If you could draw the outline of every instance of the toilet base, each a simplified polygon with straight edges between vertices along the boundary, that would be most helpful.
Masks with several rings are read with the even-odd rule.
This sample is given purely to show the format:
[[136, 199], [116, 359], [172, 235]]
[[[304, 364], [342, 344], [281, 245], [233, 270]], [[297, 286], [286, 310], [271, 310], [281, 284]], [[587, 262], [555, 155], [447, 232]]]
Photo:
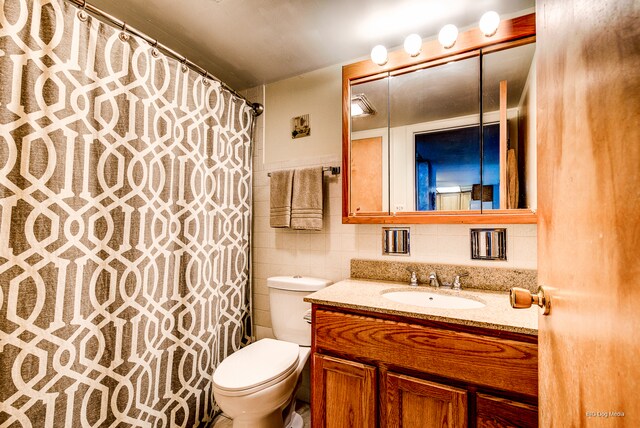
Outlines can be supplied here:
[[237, 417], [233, 419], [233, 428], [282, 428], [283, 424], [282, 413], [279, 411], [266, 415], [258, 419], [252, 418], [247, 418]]
[[304, 427], [304, 423], [303, 419], [301, 415], [295, 412], [294, 412], [291, 417], [291, 421], [287, 426], [286, 428], [302, 428]]
[[232, 424], [233, 428], [299, 428], [304, 428], [304, 422], [301, 415], [294, 411], [289, 418], [289, 422], [285, 427], [282, 416], [282, 412], [276, 412], [258, 420], [254, 419], [248, 420], [244, 420], [241, 418], [233, 419]]

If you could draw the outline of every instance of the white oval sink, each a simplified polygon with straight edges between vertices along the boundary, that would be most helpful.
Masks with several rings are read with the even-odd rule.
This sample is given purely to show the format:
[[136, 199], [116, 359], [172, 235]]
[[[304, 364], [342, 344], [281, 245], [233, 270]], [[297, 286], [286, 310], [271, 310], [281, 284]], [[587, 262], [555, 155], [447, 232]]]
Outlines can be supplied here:
[[385, 298], [400, 303], [430, 308], [451, 309], [475, 309], [484, 307], [486, 305], [479, 301], [462, 297], [412, 290], [391, 291], [381, 295]]

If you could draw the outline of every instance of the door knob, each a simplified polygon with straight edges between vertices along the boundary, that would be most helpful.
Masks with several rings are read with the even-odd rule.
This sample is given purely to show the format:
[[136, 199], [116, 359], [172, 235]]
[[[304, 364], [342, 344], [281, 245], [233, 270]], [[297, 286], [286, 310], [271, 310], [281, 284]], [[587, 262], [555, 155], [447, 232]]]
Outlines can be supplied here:
[[549, 296], [546, 296], [543, 288], [539, 286], [536, 294], [532, 294], [529, 290], [517, 287], [510, 288], [510, 298], [511, 308], [518, 309], [528, 308], [535, 304], [543, 309], [543, 315], [549, 315], [551, 308], [551, 300]]

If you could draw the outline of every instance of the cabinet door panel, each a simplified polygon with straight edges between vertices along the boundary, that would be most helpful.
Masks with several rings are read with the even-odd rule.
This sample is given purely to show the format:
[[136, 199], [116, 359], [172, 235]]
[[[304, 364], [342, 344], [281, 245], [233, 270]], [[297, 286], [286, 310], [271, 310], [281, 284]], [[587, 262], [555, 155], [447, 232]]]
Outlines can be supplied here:
[[391, 427], [414, 428], [425, 428], [436, 427], [459, 428], [467, 426], [467, 392], [462, 389], [423, 380], [403, 375], [390, 373], [387, 375], [386, 392], [387, 425]]
[[321, 355], [313, 354], [313, 403], [312, 414], [314, 427], [325, 428], [369, 427], [374, 428], [376, 424], [376, 369], [372, 366]]
[[523, 428], [534, 427], [538, 427], [538, 412], [537, 407], [522, 403], [516, 402], [506, 399], [491, 396], [483, 394], [477, 394], [477, 428], [484, 428], [523, 427]]

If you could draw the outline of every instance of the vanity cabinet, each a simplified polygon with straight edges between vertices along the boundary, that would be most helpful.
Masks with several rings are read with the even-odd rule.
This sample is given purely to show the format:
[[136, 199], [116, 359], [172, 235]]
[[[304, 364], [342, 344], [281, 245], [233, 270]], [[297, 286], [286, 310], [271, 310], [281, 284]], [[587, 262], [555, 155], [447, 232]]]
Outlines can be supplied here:
[[537, 427], [537, 336], [483, 328], [471, 327], [313, 304], [312, 414], [314, 427], [477, 427]]
[[313, 359], [314, 372], [313, 379], [318, 395], [317, 419], [314, 419], [314, 426], [339, 427], [351, 427], [376, 428], [376, 368], [372, 366], [318, 354], [314, 354]]
[[534, 427], [538, 426], [538, 411], [536, 406], [484, 394], [477, 394], [476, 403], [476, 423], [478, 428], [507, 427]]
[[436, 427], [459, 428], [467, 426], [467, 391], [463, 389], [428, 381], [413, 377], [389, 372], [386, 376], [386, 389], [385, 393], [386, 409], [386, 425], [393, 427]]

